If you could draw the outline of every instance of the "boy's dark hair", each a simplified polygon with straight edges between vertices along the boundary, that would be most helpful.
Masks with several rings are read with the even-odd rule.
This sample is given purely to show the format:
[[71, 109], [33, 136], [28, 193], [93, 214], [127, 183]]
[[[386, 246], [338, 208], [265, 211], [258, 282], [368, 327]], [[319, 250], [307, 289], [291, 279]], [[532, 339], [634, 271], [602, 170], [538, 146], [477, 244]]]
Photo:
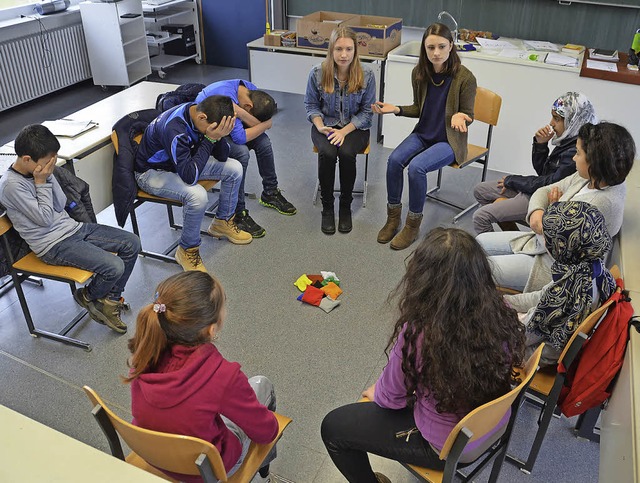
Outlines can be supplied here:
[[272, 96], [265, 92], [260, 90], [250, 90], [248, 95], [254, 105], [250, 113], [261, 122], [271, 119], [277, 110], [277, 105]]
[[581, 127], [578, 134], [585, 152], [589, 174], [595, 188], [599, 190], [601, 186], [615, 186], [624, 182], [633, 165], [636, 149], [634, 141], [630, 133], [622, 126], [608, 122], [602, 122], [596, 125], [588, 123]]
[[35, 162], [43, 158], [49, 154], [56, 154], [60, 148], [60, 144], [56, 137], [51, 132], [48, 128], [39, 124], [33, 124], [25, 127], [20, 131], [14, 142], [14, 150], [19, 157], [26, 156], [30, 156]]
[[224, 116], [234, 117], [233, 101], [230, 97], [221, 95], [214, 95], [206, 98], [196, 106], [196, 110], [205, 114], [209, 123], [220, 123], [220, 122]]

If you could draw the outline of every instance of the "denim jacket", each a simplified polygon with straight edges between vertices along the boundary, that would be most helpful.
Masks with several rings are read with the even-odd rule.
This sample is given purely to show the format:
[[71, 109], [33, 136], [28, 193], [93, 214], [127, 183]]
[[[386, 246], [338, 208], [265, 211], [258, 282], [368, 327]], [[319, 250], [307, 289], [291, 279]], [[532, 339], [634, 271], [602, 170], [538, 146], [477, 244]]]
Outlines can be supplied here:
[[324, 125], [329, 127], [338, 126], [344, 127], [351, 121], [357, 129], [366, 130], [372, 126], [372, 112], [371, 105], [376, 99], [376, 89], [375, 80], [372, 70], [364, 63], [363, 66], [365, 88], [349, 95], [345, 89], [341, 90], [336, 78], [333, 93], [329, 94], [324, 91], [321, 84], [322, 72], [321, 65], [315, 66], [310, 72], [304, 101], [308, 120], [312, 122], [313, 118], [319, 116], [323, 118]]

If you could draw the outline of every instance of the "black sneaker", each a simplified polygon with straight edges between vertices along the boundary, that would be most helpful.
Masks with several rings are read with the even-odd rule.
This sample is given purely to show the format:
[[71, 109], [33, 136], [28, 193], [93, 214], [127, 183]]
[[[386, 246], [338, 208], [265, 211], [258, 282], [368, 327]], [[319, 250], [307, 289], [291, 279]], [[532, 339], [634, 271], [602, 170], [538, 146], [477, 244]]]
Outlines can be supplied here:
[[243, 210], [236, 213], [234, 219], [236, 226], [241, 230], [250, 233], [253, 238], [260, 238], [265, 236], [266, 230], [255, 222], [249, 214], [248, 210]]
[[276, 210], [280, 213], [286, 215], [292, 215], [296, 214], [297, 210], [291, 203], [286, 200], [278, 188], [274, 194], [267, 194], [264, 190], [258, 203], [264, 206], [272, 208]]

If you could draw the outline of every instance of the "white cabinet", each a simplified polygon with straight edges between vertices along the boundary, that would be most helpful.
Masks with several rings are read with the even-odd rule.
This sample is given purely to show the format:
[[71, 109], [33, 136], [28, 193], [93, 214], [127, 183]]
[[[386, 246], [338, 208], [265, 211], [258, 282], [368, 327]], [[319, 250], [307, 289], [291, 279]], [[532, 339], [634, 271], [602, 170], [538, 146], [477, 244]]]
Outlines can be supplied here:
[[80, 9], [85, 37], [94, 84], [104, 86], [129, 86], [151, 74], [151, 70], [142, 8], [140, 0], [124, 0], [114, 3], [97, 2], [99, 3], [85, 2], [80, 3]]
[[[151, 69], [159, 74], [160, 79], [167, 76], [164, 69], [187, 60], [194, 59], [197, 63], [201, 63], [201, 51], [200, 32], [196, 0], [172, 0], [164, 3], [160, 0], [151, 0], [142, 3], [149, 50], [151, 57]], [[176, 33], [176, 29], [166, 30], [166, 25], [181, 26], [186, 26], [185, 30], [193, 29], [193, 33], [186, 34]]]

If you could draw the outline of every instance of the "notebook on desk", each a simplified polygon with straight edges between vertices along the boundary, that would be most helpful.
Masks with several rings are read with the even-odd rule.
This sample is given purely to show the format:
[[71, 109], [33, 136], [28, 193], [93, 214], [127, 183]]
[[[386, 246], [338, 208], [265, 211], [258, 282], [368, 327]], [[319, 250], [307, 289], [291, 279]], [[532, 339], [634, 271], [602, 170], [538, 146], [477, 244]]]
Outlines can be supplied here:
[[98, 123], [93, 121], [87, 121], [68, 119], [58, 119], [60, 120], [46, 121], [41, 124], [48, 128], [55, 136], [72, 138], [78, 136], [83, 133], [98, 126]]

